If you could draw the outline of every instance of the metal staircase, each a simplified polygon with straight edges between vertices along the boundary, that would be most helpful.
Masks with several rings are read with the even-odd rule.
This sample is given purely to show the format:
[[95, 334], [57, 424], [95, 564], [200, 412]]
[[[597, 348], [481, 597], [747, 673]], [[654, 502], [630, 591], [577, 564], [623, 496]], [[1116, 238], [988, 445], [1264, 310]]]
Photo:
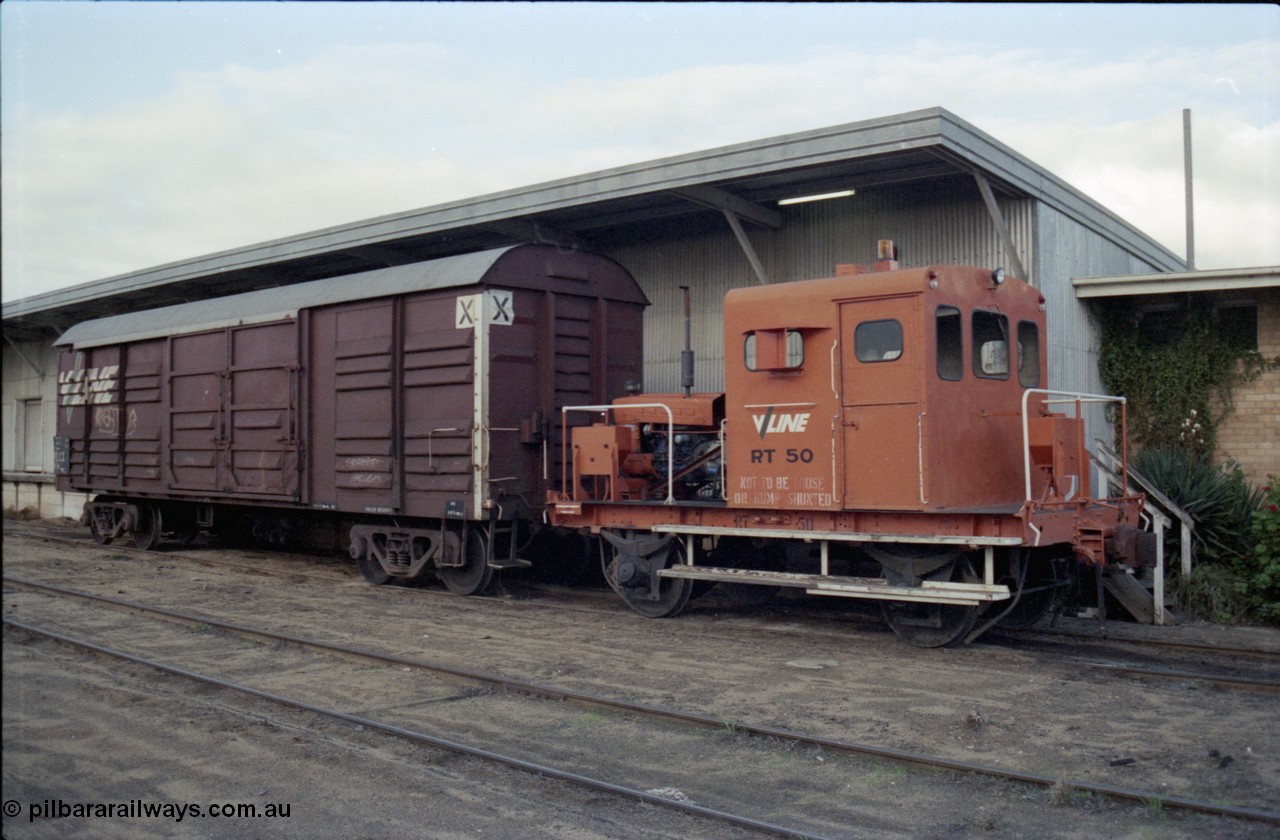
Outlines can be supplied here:
[[1118, 569], [1103, 579], [1104, 587], [1140, 622], [1161, 625], [1176, 621], [1176, 617], [1167, 609], [1171, 602], [1165, 595], [1165, 581], [1164, 532], [1176, 522], [1180, 525], [1181, 569], [1184, 578], [1190, 575], [1193, 518], [1130, 466], [1121, 478], [1122, 459], [1101, 440], [1095, 440], [1097, 453], [1090, 452], [1090, 458], [1103, 480], [1125, 492], [1142, 492], [1146, 497], [1144, 512], [1146, 523], [1157, 535], [1157, 564], [1149, 576]]

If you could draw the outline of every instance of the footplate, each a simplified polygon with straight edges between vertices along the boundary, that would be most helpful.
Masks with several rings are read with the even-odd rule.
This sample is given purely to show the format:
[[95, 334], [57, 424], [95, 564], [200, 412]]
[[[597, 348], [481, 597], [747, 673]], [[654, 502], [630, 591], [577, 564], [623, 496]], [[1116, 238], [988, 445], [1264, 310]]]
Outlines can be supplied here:
[[892, 586], [886, 579], [763, 571], [679, 565], [661, 570], [658, 574], [662, 577], [777, 586], [804, 589], [807, 594], [973, 606], [983, 603], [1008, 599], [1012, 596], [1007, 586], [996, 584], [930, 581], [925, 579], [919, 587]]

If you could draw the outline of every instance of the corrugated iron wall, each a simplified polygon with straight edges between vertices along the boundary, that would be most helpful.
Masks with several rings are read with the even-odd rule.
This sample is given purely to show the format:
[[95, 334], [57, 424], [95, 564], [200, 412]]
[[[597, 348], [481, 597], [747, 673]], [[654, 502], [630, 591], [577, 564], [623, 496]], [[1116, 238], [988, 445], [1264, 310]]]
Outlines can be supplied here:
[[1057, 211], [1041, 205], [1038, 210], [1037, 259], [1035, 273], [1040, 278], [1047, 305], [1050, 359], [1049, 382], [1052, 387], [1097, 392], [1104, 388], [1097, 374], [1098, 332], [1086, 302], [1076, 300], [1071, 281], [1072, 277], [1116, 275], [1159, 272], [1160, 268], [1135, 256]]
[[[784, 220], [781, 230], [748, 229], [748, 234], [772, 283], [833, 276], [836, 263], [870, 263], [875, 260], [877, 239], [894, 239], [904, 266], [950, 263], [995, 267], [1011, 265], [973, 181], [963, 180], [862, 192], [848, 198], [778, 208]], [[679, 354], [685, 340], [680, 285], [691, 286], [693, 310], [693, 346], [698, 362], [695, 388], [714, 392], [723, 389], [722, 298], [729, 289], [757, 283], [750, 266], [726, 222], [721, 229], [674, 234], [613, 248], [608, 252], [635, 276], [653, 303], [645, 317], [645, 390], [665, 393], [679, 389]], [[1024, 264], [1034, 265], [1034, 201], [1030, 199], [1000, 199], [1001, 209]]]
[[[1157, 273], [1163, 268], [1140, 258], [1049, 206], [1041, 205], [1037, 209], [1036, 266], [1034, 270], [1046, 299], [1049, 365], [1048, 384], [1053, 388], [1091, 393], [1109, 393], [1098, 373], [1100, 331], [1087, 302], [1076, 299], [1071, 280], [1075, 277]], [[1091, 406], [1084, 411], [1089, 433], [1114, 447], [1114, 437], [1102, 406]]]

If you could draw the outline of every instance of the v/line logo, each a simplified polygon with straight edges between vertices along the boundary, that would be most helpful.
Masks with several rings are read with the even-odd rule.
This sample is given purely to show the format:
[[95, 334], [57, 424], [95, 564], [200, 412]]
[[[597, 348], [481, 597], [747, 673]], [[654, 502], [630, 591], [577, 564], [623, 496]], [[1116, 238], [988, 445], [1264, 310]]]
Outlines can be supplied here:
[[770, 406], [764, 414], [752, 414], [753, 419], [761, 440], [768, 434], [775, 433], [800, 433], [805, 431], [811, 414], [807, 412], [793, 413], [789, 412], [775, 413], [774, 408]]

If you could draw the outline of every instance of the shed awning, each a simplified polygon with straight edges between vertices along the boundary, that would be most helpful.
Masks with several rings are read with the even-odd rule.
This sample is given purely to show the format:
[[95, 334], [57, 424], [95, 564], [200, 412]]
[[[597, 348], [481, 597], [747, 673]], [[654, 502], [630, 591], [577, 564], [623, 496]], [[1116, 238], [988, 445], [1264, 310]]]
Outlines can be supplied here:
[[1107, 298], [1192, 292], [1232, 291], [1280, 287], [1280, 266], [1249, 268], [1084, 278], [1074, 278], [1072, 282], [1077, 299]]

